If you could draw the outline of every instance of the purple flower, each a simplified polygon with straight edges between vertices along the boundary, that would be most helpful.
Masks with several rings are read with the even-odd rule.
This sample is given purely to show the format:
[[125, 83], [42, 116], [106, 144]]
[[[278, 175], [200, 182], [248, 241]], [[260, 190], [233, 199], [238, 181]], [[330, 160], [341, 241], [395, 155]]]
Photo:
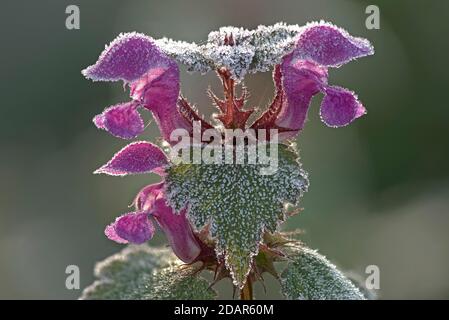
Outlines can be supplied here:
[[[201, 119], [187, 104], [181, 101], [181, 107], [178, 106], [179, 92], [179, 70], [177, 64], [157, 47], [152, 39], [144, 35], [136, 33], [121, 34], [105, 49], [96, 63], [82, 71], [83, 75], [95, 81], [114, 81], [121, 80], [130, 87], [131, 101], [109, 107], [93, 119], [95, 125], [117, 137], [130, 140], [143, 132], [145, 125], [138, 111], [141, 107], [152, 112], [158, 124], [164, 139], [169, 140], [170, 133], [175, 129], [182, 128], [192, 132], [192, 120]], [[119, 243], [143, 243], [151, 239], [154, 233], [154, 227], [150, 219], [155, 219], [166, 235], [171, 246], [180, 259], [188, 263], [193, 261], [200, 253], [200, 248], [184, 212], [177, 216], [167, 205], [163, 196], [163, 183], [146, 187], [139, 194], [136, 200], [136, 212], [127, 213], [119, 217], [104, 230], [108, 238]], [[163, 176], [165, 167], [168, 163], [166, 156], [158, 147], [148, 142], [141, 141], [129, 144], [121, 150], [107, 163], [94, 172], [117, 176], [154, 172]]]
[[129, 85], [131, 90], [130, 95], [132, 99], [131, 102], [115, 105], [106, 109], [93, 120], [96, 126], [107, 131], [113, 135], [125, 139], [133, 139], [143, 132], [144, 128], [143, 120], [137, 110], [142, 107], [152, 112], [159, 126], [163, 138], [168, 141], [172, 131], [178, 128], [183, 128], [192, 132], [192, 125], [191, 118], [200, 118], [194, 110], [184, 105], [180, 107], [178, 103], [180, 89], [179, 78], [179, 69], [176, 62], [161, 51], [152, 38], [138, 33], [126, 33], [118, 36], [103, 52], [96, 63], [81, 72], [84, 76], [95, 81], [124, 81], [125, 85]]
[[[191, 263], [199, 255], [201, 250], [196, 237], [187, 219], [185, 210], [179, 214], [175, 214], [167, 204], [164, 195], [164, 182], [150, 185], [142, 189], [138, 194], [134, 202], [136, 211], [125, 214], [119, 217], [105, 229], [105, 233], [108, 238], [119, 243], [130, 243], [141, 244], [151, 239], [155, 232], [154, 227], [150, 219], [154, 219], [165, 234], [175, 254], [184, 262]], [[153, 172], [164, 175], [163, 169], [168, 163], [166, 156], [158, 147], [148, 142], [136, 142], [130, 144], [117, 153], [110, 161], [95, 172], [111, 175], [118, 175], [122, 176], [131, 174]]]
[[184, 262], [189, 263], [193, 261], [199, 255], [201, 250], [196, 237], [193, 232], [187, 219], [185, 210], [178, 214], [174, 213], [172, 208], [167, 205], [164, 195], [164, 187], [162, 183], [147, 186], [140, 191], [135, 200], [136, 209], [143, 212], [148, 212], [157, 222], [166, 235], [168, 241], [176, 255]]
[[348, 89], [327, 85], [328, 67], [338, 67], [357, 58], [374, 54], [373, 48], [367, 40], [353, 37], [344, 30], [327, 23], [320, 22], [307, 25], [299, 33], [294, 50], [283, 57], [282, 62], [276, 66], [273, 77], [277, 90], [276, 96], [268, 110], [251, 126], [255, 128], [278, 128], [282, 133], [282, 138], [292, 138], [303, 128], [312, 97], [321, 91], [325, 96], [321, 104], [320, 115], [323, 122], [330, 127], [339, 127], [347, 125], [357, 118], [365, 114], [366, 110], [353, 92]]
[[141, 244], [147, 241], [153, 237], [155, 231], [154, 227], [149, 218], [147, 213], [131, 212], [132, 213], [127, 213], [117, 218], [115, 222], [106, 227], [105, 232], [106, 236], [110, 239], [119, 243], [129, 243]]
[[144, 123], [140, 115], [137, 110], [139, 105], [131, 101], [132, 102], [123, 103], [112, 106], [104, 110], [104, 112], [94, 117], [93, 121], [97, 128], [105, 130], [117, 137], [125, 139], [131, 139], [136, 137], [144, 131]]

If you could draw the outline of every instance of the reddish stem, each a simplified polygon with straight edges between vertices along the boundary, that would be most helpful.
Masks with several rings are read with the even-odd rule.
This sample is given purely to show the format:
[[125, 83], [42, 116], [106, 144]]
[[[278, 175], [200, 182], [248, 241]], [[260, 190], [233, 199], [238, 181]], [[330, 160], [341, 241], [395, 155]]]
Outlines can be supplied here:
[[243, 300], [253, 300], [253, 291], [251, 278], [248, 275], [247, 280], [243, 288], [241, 289], [240, 294], [240, 299]]
[[228, 70], [224, 68], [219, 68], [217, 72], [222, 82], [224, 93], [224, 100], [221, 100], [211, 93], [210, 92], [211, 97], [220, 109], [222, 113], [217, 117], [223, 124], [227, 128], [235, 129], [238, 128], [244, 129], [247, 121], [253, 110], [242, 110], [242, 109], [246, 95], [245, 91], [240, 98], [236, 98], [235, 93], [235, 89], [236, 83], [234, 79], [232, 79], [231, 74]]

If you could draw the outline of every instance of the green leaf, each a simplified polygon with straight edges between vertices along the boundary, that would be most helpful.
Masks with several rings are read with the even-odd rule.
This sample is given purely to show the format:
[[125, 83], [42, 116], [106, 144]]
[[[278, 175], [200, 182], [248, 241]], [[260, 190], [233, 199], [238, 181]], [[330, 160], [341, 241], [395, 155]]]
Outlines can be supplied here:
[[216, 252], [218, 256], [224, 255], [226, 265], [232, 276], [235, 285], [242, 287], [250, 270], [250, 265], [254, 256], [258, 253], [259, 245], [265, 230], [274, 232], [280, 221], [284, 219], [284, 204], [289, 203], [297, 205], [300, 197], [307, 188], [308, 184], [307, 175], [301, 168], [297, 153], [287, 145], [279, 145], [278, 154], [278, 169], [273, 175], [261, 175], [260, 170], [265, 165], [257, 164], [177, 164], [168, 169], [166, 180], [167, 197], [170, 204], [177, 212], [188, 206], [189, 210], [188, 216], [193, 225], [199, 230], [209, 224], [211, 234], [216, 240]]
[[195, 274], [196, 270], [190, 266], [173, 266], [168, 268], [163, 269], [154, 276], [156, 280], [153, 284], [153, 290], [155, 291], [145, 298], [151, 299], [166, 300], [211, 300], [216, 298], [217, 296], [216, 292], [210, 288], [210, 284], [205, 279], [196, 277]]
[[203, 74], [214, 69], [214, 62], [205, 54], [205, 50], [204, 46], [199, 46], [194, 43], [190, 43], [182, 41], [177, 41], [166, 38], [163, 38], [156, 41], [157, 45], [169, 56], [175, 59], [186, 66], [189, 72], [199, 72]]
[[301, 29], [298, 25], [287, 25], [283, 23], [277, 23], [272, 26], [259, 26], [254, 32], [250, 43], [256, 48], [252, 63], [249, 72], [253, 73], [260, 72], [265, 72], [271, 70], [273, 66], [281, 62], [283, 57], [294, 49], [297, 40], [297, 36]]
[[[283, 23], [276, 23], [275, 25], [269, 26], [260, 25], [255, 30], [248, 30], [243, 28], [231, 27], [221, 27], [219, 30], [210, 32], [206, 43], [202, 45], [163, 38], [156, 41], [157, 45], [168, 55], [186, 66], [188, 71], [195, 72], [205, 73], [220, 67], [225, 67], [230, 71], [233, 78], [237, 80], [242, 80], [246, 73], [266, 72], [272, 69], [274, 65], [280, 63], [283, 57], [294, 49], [296, 44], [297, 36], [301, 29], [298, 25], [287, 25]], [[226, 45], [223, 41], [231, 35], [234, 42], [233, 46]]]
[[315, 251], [305, 247], [301, 247], [296, 250], [285, 270], [280, 275], [282, 292], [287, 299], [310, 300], [364, 300], [366, 299], [357, 287], [347, 278], [330, 262], [326, 258]]
[[98, 279], [90, 286], [85, 289], [80, 299], [178, 299], [215, 299], [216, 293], [209, 287], [209, 283], [204, 279], [197, 276], [193, 266], [180, 265], [170, 250], [163, 248], [154, 248], [144, 245], [140, 246], [130, 246], [118, 253], [97, 264], [95, 271], [95, 275]]

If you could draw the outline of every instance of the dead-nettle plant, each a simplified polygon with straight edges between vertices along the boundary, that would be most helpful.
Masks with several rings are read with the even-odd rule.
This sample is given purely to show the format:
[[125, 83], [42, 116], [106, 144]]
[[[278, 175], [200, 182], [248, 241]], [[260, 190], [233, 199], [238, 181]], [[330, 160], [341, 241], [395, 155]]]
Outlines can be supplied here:
[[[145, 124], [139, 112], [151, 111], [165, 142], [161, 148], [147, 141], [132, 142], [114, 155], [112, 159], [94, 172], [115, 176], [155, 173], [161, 177], [161, 182], [144, 187], [135, 197], [133, 211], [120, 216], [105, 229], [106, 236], [117, 243], [132, 244], [120, 253], [98, 264], [96, 270], [97, 281], [84, 291], [82, 298], [149, 299], [212, 299], [217, 297], [213, 284], [225, 278], [231, 278], [242, 299], [253, 299], [253, 282], [262, 281], [265, 272], [279, 280], [282, 292], [287, 299], [364, 299], [362, 292], [324, 257], [301, 243], [290, 234], [279, 231], [280, 224], [299, 210], [299, 200], [309, 186], [307, 174], [302, 168], [296, 148], [289, 140], [295, 138], [303, 128], [312, 97], [320, 92], [324, 94], [320, 109], [321, 120], [329, 127], [343, 127], [365, 114], [366, 110], [352, 91], [328, 84], [328, 71], [357, 58], [374, 54], [373, 48], [367, 40], [354, 37], [330, 23], [320, 22], [303, 26], [280, 24], [272, 26], [260, 26], [254, 30], [232, 27], [224, 27], [210, 33], [205, 44], [200, 45], [163, 38], [158, 40], [139, 33], [121, 34], [102, 52], [97, 62], [82, 71], [84, 76], [95, 81], [123, 81], [130, 89], [130, 100], [107, 108], [93, 119], [95, 126], [123, 139], [135, 139], [145, 130]], [[207, 148], [212, 140], [223, 142], [226, 130], [266, 130], [263, 139], [268, 153], [276, 151], [277, 167], [271, 174], [260, 174], [260, 169], [268, 164], [261, 162], [246, 163], [204, 161], [173, 161], [166, 155], [179, 141], [169, 137], [179, 128], [201, 148]], [[180, 93], [180, 74], [178, 63], [184, 65], [192, 72], [216, 72], [223, 86], [223, 98], [209, 91], [209, 95], [218, 112], [212, 121], [203, 118]], [[243, 84], [244, 75], [271, 70], [273, 74], [275, 93], [270, 105], [257, 118], [255, 110], [244, 106], [249, 93]], [[165, 235], [172, 250], [144, 245], [155, 234], [155, 222]], [[194, 140], [195, 122], [202, 133], [208, 129], [208, 133]], [[202, 277], [206, 271], [211, 273], [211, 283]]]

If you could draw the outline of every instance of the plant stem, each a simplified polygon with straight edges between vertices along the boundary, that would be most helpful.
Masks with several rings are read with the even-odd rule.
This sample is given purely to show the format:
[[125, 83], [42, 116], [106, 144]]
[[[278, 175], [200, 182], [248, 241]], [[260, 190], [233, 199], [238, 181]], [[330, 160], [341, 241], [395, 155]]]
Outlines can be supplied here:
[[240, 299], [243, 300], [253, 300], [253, 293], [252, 282], [249, 276], [248, 275], [247, 280], [243, 288], [241, 289], [240, 294]]

